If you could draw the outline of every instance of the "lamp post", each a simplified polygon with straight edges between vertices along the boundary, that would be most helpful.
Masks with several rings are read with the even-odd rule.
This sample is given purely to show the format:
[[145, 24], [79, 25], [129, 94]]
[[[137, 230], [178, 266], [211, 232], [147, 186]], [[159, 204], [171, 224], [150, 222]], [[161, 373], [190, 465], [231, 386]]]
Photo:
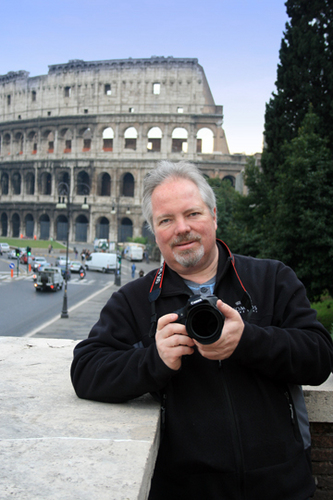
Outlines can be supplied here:
[[112, 206], [111, 214], [115, 214], [116, 216], [116, 242], [115, 240], [116, 246], [115, 244], [116, 250], [116, 266], [114, 284], [117, 286], [121, 286], [121, 259], [118, 255], [119, 250], [118, 245], [119, 241], [119, 212], [120, 208], [119, 203], [119, 199], [117, 198], [115, 202]]
[[[65, 282], [62, 311], [61, 314], [61, 318], [69, 318], [68, 311], [67, 291], [68, 273], [69, 253], [69, 249], [70, 209], [70, 186], [65, 182], [60, 182], [58, 185], [58, 191], [59, 197], [56, 206], [57, 209], [67, 209], [67, 221], [68, 219], [67, 227], [66, 250]], [[80, 194], [84, 196], [84, 202], [81, 207], [83, 209], [90, 209], [85, 195], [89, 195], [90, 189], [89, 185], [80, 182], [77, 186], [82, 186]], [[65, 203], [65, 197], [67, 197], [67, 203]]]
[[[69, 235], [70, 213], [70, 188], [68, 184], [64, 182], [60, 182], [58, 185], [58, 191], [59, 195], [64, 195], [61, 202], [61, 196], [59, 196], [58, 202], [56, 206], [57, 209], [62, 209], [67, 208], [67, 228], [66, 251], [66, 256], [65, 277], [65, 283], [63, 299], [63, 303], [61, 315], [61, 318], [68, 318], [67, 295], [68, 270], [68, 262], [69, 240]], [[65, 202], [65, 196], [67, 196], [67, 205]]]

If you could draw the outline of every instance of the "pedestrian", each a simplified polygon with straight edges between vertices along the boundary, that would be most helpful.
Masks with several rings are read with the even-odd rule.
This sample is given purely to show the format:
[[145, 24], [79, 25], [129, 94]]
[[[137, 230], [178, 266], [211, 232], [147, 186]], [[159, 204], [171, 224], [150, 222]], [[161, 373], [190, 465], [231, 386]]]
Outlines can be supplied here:
[[144, 275], [144, 271], [141, 269], [139, 272], [139, 276], [141, 279]]
[[134, 263], [133, 263], [131, 267], [131, 275], [133, 279], [135, 277], [135, 273], [136, 267]]
[[130, 282], [113, 294], [101, 312], [99, 321], [93, 327], [88, 338], [75, 346], [71, 374], [73, 384], [78, 397], [112, 403], [119, 403], [150, 393], [161, 402], [161, 439], [148, 500], [239, 500], [306, 500], [314, 494], [315, 486], [311, 473], [310, 432], [301, 385], [319, 385], [327, 379], [332, 370], [333, 349], [331, 336], [316, 319], [316, 312], [310, 308], [304, 287], [291, 269], [280, 262], [232, 254], [225, 242], [216, 239], [217, 219], [214, 192], [196, 167], [188, 163], [161, 162], [144, 180], [143, 214], [153, 231], [164, 261], [160, 269], [148, 273], [141, 279]]

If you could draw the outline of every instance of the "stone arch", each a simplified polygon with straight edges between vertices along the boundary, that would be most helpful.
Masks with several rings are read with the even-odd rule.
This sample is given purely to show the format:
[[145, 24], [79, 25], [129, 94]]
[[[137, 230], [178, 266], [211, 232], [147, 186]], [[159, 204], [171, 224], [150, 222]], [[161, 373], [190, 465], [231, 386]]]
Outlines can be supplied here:
[[39, 219], [40, 231], [40, 239], [48, 240], [50, 235], [50, 219], [48, 215], [49, 214], [42, 214]]
[[57, 217], [56, 222], [56, 239], [59, 241], [66, 241], [67, 239], [68, 223], [68, 219], [66, 215], [65, 214], [61, 214]]
[[104, 129], [102, 133], [103, 145], [103, 151], [108, 152], [112, 152], [113, 150], [114, 131], [113, 130], [111, 127], [108, 127]]
[[85, 195], [89, 194], [90, 186], [90, 178], [89, 174], [86, 171], [82, 170], [78, 173], [77, 178], [77, 188], [76, 190], [78, 195]]
[[12, 176], [12, 193], [15, 195], [20, 195], [21, 193], [21, 176], [19, 172], [15, 172]]
[[6, 213], [4, 211], [1, 215], [1, 236], [3, 237], [7, 237], [8, 235], [8, 217]]
[[103, 216], [99, 218], [96, 224], [96, 238], [99, 239], [109, 239], [109, 219]]
[[42, 172], [40, 176], [40, 184], [39, 186], [40, 194], [45, 195], [51, 195], [52, 185], [52, 177], [50, 173], [48, 172]]
[[25, 190], [26, 194], [30, 195], [34, 195], [35, 193], [35, 176], [33, 172], [28, 172], [26, 176], [25, 183]]
[[123, 242], [129, 241], [128, 240], [128, 239], [133, 237], [133, 225], [132, 220], [127, 217], [125, 217], [121, 219], [119, 230], [118, 241]]
[[121, 195], [123, 196], [130, 197], [134, 197], [134, 189], [135, 183], [133, 175], [129, 172], [128, 172], [124, 174], [122, 181], [122, 190]]
[[138, 133], [135, 127], [128, 127], [125, 131], [124, 133], [125, 145], [124, 144], [125, 149], [127, 149], [136, 150]]
[[30, 213], [25, 216], [25, 233], [26, 237], [31, 238], [33, 238], [34, 234], [34, 219], [31, 213]]
[[202, 127], [204, 128], [199, 129], [197, 133], [196, 140], [197, 138], [197, 153], [208, 154], [212, 154], [214, 151], [214, 135], [211, 129], [206, 127]]
[[87, 238], [88, 226], [89, 222], [86, 216], [82, 214], [76, 218], [75, 225], [75, 241], [82, 242], [87, 242]]
[[20, 235], [20, 218], [18, 214], [16, 213], [15, 212], [12, 216], [12, 235], [14, 238], [18, 238]]
[[99, 196], [110, 196], [111, 194], [111, 176], [107, 173], [105, 172], [101, 174], [99, 180], [99, 188], [98, 192]]
[[148, 132], [147, 136], [148, 140], [147, 145], [147, 151], [150, 152], [160, 152], [161, 149], [162, 131], [159, 127], [156, 126], [151, 128]]
[[9, 189], [9, 177], [7, 173], [8, 172], [2, 172], [1, 179], [1, 189], [2, 195], [8, 195]]
[[172, 152], [174, 153], [178, 153], [182, 152], [187, 153], [188, 149], [188, 133], [186, 129], [181, 127], [177, 127], [173, 130], [172, 135]]
[[234, 176], [230, 175], [227, 175], [222, 178], [223, 183], [224, 182], [229, 182], [233, 188], [234, 186], [235, 188], [235, 184], [236, 180]]

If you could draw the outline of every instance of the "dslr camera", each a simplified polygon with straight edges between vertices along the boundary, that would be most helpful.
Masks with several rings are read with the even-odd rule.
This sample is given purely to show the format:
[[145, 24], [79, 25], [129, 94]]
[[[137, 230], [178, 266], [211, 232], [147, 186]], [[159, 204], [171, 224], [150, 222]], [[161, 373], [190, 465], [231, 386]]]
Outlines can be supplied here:
[[201, 297], [200, 295], [193, 295], [188, 300], [187, 304], [181, 309], [174, 311], [178, 316], [178, 322], [185, 325], [188, 335], [202, 344], [207, 345], [215, 342], [220, 338], [224, 322], [224, 316], [218, 309], [216, 305], [218, 298], [213, 295], [205, 297]]

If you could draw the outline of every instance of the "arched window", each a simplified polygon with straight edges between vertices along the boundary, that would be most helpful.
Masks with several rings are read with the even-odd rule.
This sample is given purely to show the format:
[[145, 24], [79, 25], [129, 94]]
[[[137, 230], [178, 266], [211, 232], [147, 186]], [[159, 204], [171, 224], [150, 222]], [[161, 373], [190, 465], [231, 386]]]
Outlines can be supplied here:
[[127, 149], [136, 150], [137, 136], [137, 131], [134, 127], [130, 127], [126, 129], [124, 134], [125, 142], [125, 149]]
[[210, 154], [214, 153], [214, 135], [212, 131], [208, 128], [203, 128], [198, 131], [197, 136], [197, 153]]
[[17, 172], [13, 174], [12, 179], [12, 190], [14, 195], [20, 195], [21, 193], [21, 175]]
[[86, 242], [87, 240], [88, 220], [86, 216], [84, 215], [80, 215], [76, 218], [75, 225], [75, 240], [79, 242]]
[[18, 214], [16, 213], [14, 213], [12, 217], [12, 235], [14, 238], [18, 238], [20, 235], [20, 218]]
[[3, 172], [1, 176], [1, 187], [2, 195], [8, 195], [9, 183], [9, 178], [7, 173]]
[[47, 214], [43, 214], [39, 219], [40, 231], [40, 239], [48, 240], [49, 239], [50, 227], [50, 219], [48, 215]]
[[107, 173], [103, 173], [101, 176], [100, 195], [101, 196], [110, 196], [111, 192], [111, 178], [109, 174]]
[[90, 151], [91, 147], [91, 143], [92, 133], [90, 128], [86, 128], [88, 129], [85, 129], [82, 136], [83, 136], [83, 152], [87, 152]]
[[103, 137], [103, 151], [108, 152], [112, 152], [113, 150], [113, 145], [114, 133], [112, 128], [111, 127], [107, 127], [109, 128], [104, 129], [102, 137]]
[[223, 177], [222, 181], [225, 182], [229, 182], [233, 188], [234, 186], [235, 188], [235, 177], [234, 177], [230, 175], [225, 175], [227, 176]]
[[37, 152], [38, 143], [37, 142], [37, 133], [34, 131], [30, 131], [27, 137], [28, 141], [27, 146], [27, 149], [28, 153], [32, 154], [36, 154]]
[[34, 232], [34, 220], [32, 214], [27, 214], [25, 218], [25, 233], [26, 237], [31, 238], [33, 238]]
[[40, 194], [45, 195], [51, 195], [51, 174], [47, 172], [43, 172], [41, 175], [40, 180]]
[[52, 131], [48, 131], [45, 133], [47, 144], [47, 152], [50, 153], [54, 153], [54, 134]]
[[68, 223], [68, 219], [66, 215], [62, 214], [57, 217], [56, 224], [56, 228], [57, 240], [62, 241], [66, 241], [67, 237]]
[[9, 133], [5, 133], [3, 137], [3, 154], [6, 155], [10, 155], [11, 151], [10, 149], [11, 143], [11, 137]]
[[98, 221], [96, 225], [96, 238], [99, 239], [109, 239], [109, 220], [105, 217], [101, 217]]
[[150, 152], [159, 152], [161, 149], [162, 130], [158, 127], [154, 127], [149, 130], [148, 134], [148, 138], [147, 149]]
[[123, 242], [129, 241], [128, 240], [128, 239], [133, 237], [133, 224], [131, 220], [126, 217], [121, 220], [121, 223], [119, 229], [119, 237], [118, 241]]
[[31, 172], [29, 172], [26, 177], [26, 194], [30, 195], [34, 195], [35, 189], [35, 177], [33, 173]]
[[7, 237], [8, 231], [8, 218], [6, 213], [2, 213], [1, 216], [1, 236], [3, 237]]
[[72, 139], [73, 135], [71, 130], [69, 129], [63, 129], [61, 132], [61, 137], [63, 138], [64, 144], [64, 153], [71, 153], [72, 149]]
[[89, 176], [85, 171], [81, 171], [78, 173], [77, 180], [77, 194], [80, 195], [87, 195], [89, 194], [90, 180]]
[[122, 192], [122, 196], [133, 197], [134, 197], [134, 178], [132, 174], [130, 173], [126, 173], [123, 178]]
[[15, 135], [15, 152], [18, 154], [23, 154], [24, 138], [22, 133], [20, 132]]
[[178, 127], [173, 130], [172, 135], [172, 152], [178, 153], [181, 152], [187, 153], [188, 149], [188, 145], [187, 141], [188, 137], [188, 133], [186, 129]]

